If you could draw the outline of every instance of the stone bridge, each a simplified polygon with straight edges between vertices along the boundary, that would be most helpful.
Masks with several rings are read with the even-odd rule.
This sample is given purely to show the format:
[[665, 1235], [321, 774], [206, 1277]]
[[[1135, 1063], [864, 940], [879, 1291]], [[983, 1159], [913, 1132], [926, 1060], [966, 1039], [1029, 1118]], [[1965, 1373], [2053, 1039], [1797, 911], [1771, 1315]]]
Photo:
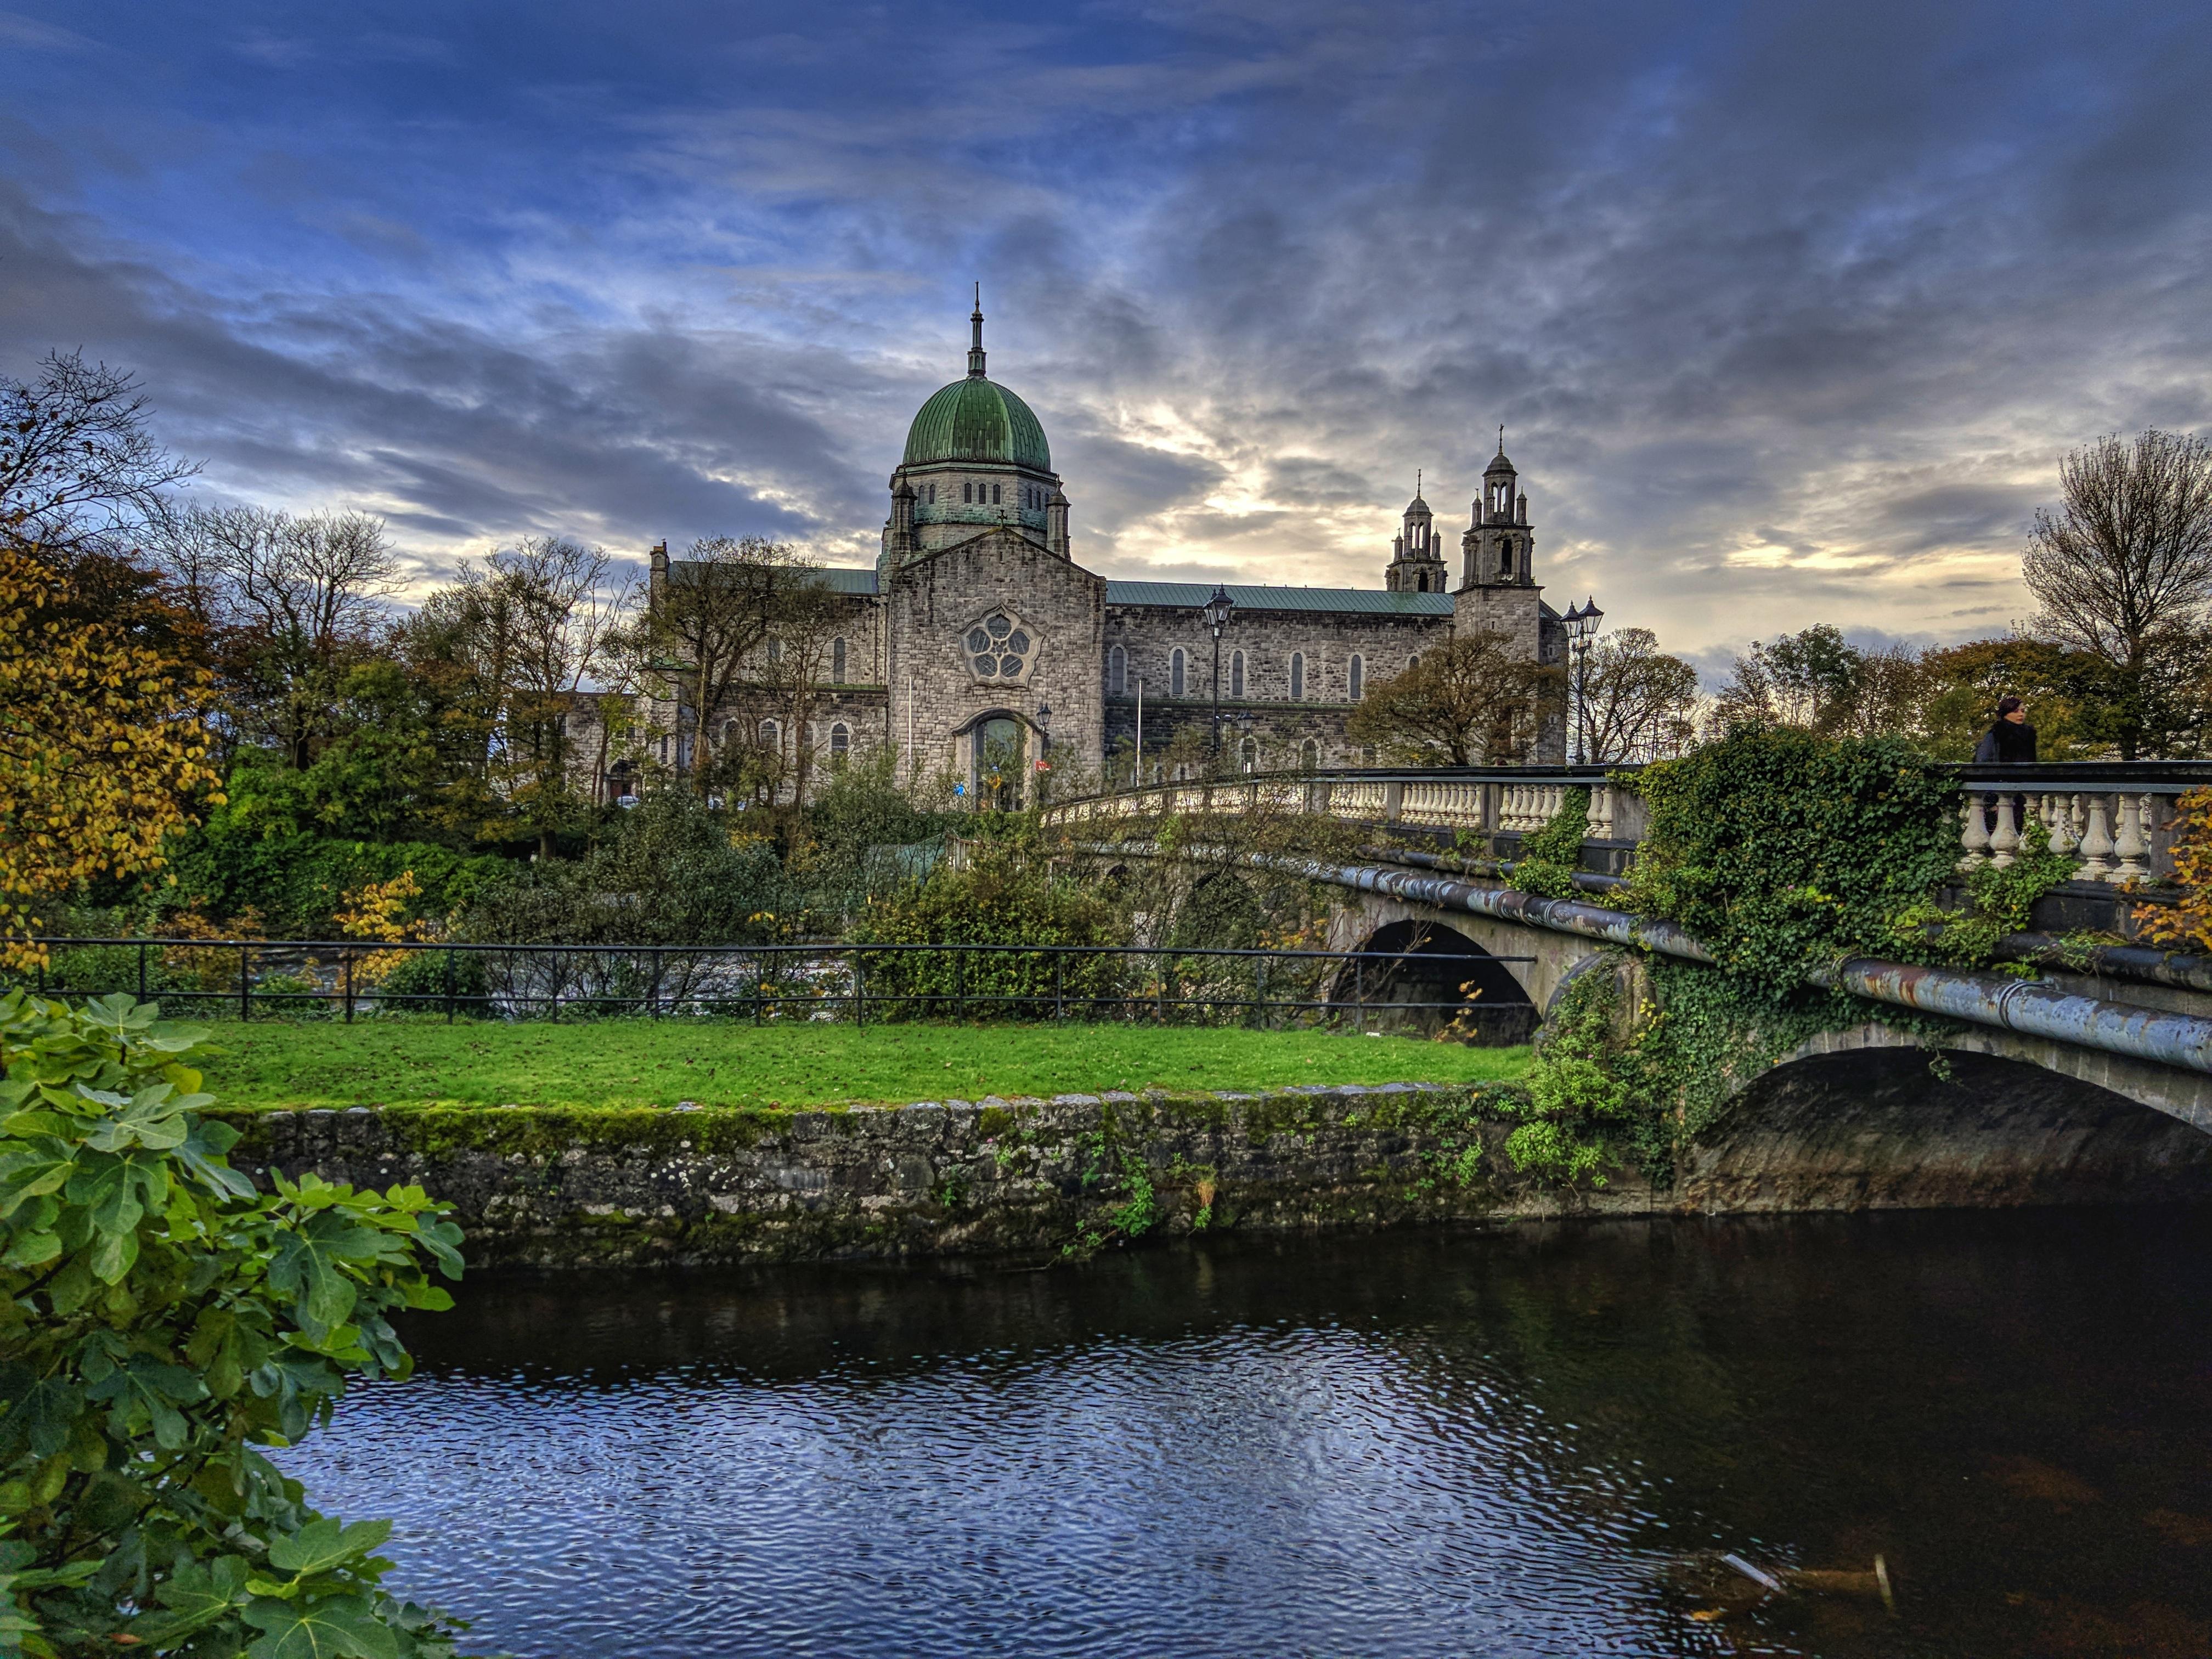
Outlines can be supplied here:
[[[2212, 1197], [2212, 959], [2107, 944], [2025, 979], [1853, 958], [1818, 979], [1876, 1002], [1949, 1021], [1936, 1058], [1924, 1038], [1878, 1020], [1816, 1037], [1741, 1087], [1741, 1098], [1686, 1175], [1683, 1201], [1725, 1208]], [[1175, 784], [1061, 805], [1048, 817], [1096, 846], [1142, 857], [1146, 842], [1128, 834], [1162, 812], [1237, 814], [1259, 806], [1319, 813], [1393, 833], [1356, 863], [1273, 856], [1259, 861], [1341, 890], [1328, 948], [1403, 953], [1358, 990], [1363, 1012], [1393, 1001], [1448, 1001], [1464, 989], [1478, 1041], [1524, 1042], [1571, 977], [1643, 957], [1711, 962], [1702, 945], [1670, 924], [1647, 921], [1605, 905], [1642, 834], [1632, 775], [1534, 768], [1447, 774], [1343, 773]], [[2126, 930], [2132, 910], [2170, 874], [2172, 802], [2185, 789], [2212, 779], [2212, 765], [2007, 768], [2003, 794], [1961, 768], [1961, 866], [2011, 859], [2022, 813], [2038, 816], [2081, 872], [2038, 906], [2039, 926]], [[1577, 900], [1543, 899], [1504, 883], [1522, 836], [1547, 823], [1576, 786], [1593, 790]], [[2008, 939], [2000, 955], [2047, 957], [2057, 940], [2042, 933]]]

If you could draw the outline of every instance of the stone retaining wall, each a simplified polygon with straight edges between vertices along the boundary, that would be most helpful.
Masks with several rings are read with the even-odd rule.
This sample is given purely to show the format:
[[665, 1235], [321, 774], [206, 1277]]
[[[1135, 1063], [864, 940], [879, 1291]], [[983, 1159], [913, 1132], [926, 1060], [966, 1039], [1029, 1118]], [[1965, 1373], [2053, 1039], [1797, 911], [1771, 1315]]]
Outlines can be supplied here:
[[[1397, 1085], [1246, 1094], [1068, 1096], [827, 1110], [398, 1108], [222, 1115], [246, 1132], [231, 1162], [265, 1183], [270, 1168], [365, 1185], [418, 1184], [457, 1206], [471, 1263], [696, 1262], [993, 1251], [1078, 1252], [1136, 1232], [1175, 1234], [1201, 1227], [1296, 1229], [1559, 1212], [1558, 1197], [1497, 1183], [1504, 1133], [1490, 1090]], [[1643, 1183], [1619, 1181], [1596, 1200], [1607, 1209], [1650, 1207]]]

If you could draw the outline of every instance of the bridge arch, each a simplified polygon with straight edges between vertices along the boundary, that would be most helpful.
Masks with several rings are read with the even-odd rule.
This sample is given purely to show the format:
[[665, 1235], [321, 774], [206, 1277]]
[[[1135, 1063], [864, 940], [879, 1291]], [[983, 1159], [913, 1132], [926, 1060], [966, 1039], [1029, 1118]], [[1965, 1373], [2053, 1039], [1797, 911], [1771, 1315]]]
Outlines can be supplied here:
[[1425, 919], [1406, 918], [1385, 923], [1349, 949], [1368, 953], [1389, 953], [1388, 961], [1362, 960], [1343, 963], [1330, 984], [1330, 1003], [1348, 1012], [1414, 1005], [1403, 1018], [1420, 1029], [1438, 1030], [1455, 1022], [1475, 1042], [1495, 1047], [1529, 1042], [1538, 1020], [1538, 1010], [1510, 965], [1455, 927]]
[[2046, 1056], [2002, 1054], [1971, 1037], [1934, 1055], [1890, 1028], [1871, 1025], [1818, 1037], [1743, 1085], [1718, 1122], [1685, 1152], [1674, 1193], [1688, 1209], [1774, 1210], [2212, 1200], [2212, 1136], [2180, 1114], [2103, 1084], [2051, 1068]]

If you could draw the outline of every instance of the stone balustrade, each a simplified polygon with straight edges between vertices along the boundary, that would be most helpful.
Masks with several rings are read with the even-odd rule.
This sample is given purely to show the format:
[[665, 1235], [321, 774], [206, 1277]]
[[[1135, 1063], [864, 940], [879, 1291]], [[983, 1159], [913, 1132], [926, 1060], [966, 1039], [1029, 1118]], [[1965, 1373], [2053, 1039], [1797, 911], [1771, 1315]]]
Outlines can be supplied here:
[[[1155, 813], [1240, 813], [1261, 808], [1323, 814], [1348, 821], [1476, 834], [1529, 835], [1553, 821], [1576, 787], [1589, 791], [1585, 840], [1626, 850], [1642, 838], [1644, 810], [1635, 787], [1635, 768], [1528, 767], [1424, 771], [1289, 774], [1158, 785], [1048, 807], [1047, 821], [1068, 825], [1105, 822]], [[2041, 824], [2050, 848], [2075, 861], [2078, 880], [2117, 887], [2170, 883], [2176, 801], [2189, 788], [2212, 786], [2212, 763], [2153, 762], [1959, 768], [1960, 872], [2012, 864], [2021, 854], [2026, 827]]]

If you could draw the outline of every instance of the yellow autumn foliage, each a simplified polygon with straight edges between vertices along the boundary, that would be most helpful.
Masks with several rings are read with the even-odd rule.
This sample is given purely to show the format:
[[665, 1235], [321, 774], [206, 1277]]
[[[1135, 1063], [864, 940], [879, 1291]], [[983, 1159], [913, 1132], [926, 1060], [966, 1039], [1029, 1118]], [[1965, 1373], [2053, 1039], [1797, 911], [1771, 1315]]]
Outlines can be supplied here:
[[185, 668], [100, 623], [56, 614], [69, 595], [63, 578], [19, 548], [0, 544], [0, 969], [43, 966], [36, 906], [92, 878], [131, 874], [159, 866], [164, 836], [188, 822], [194, 801], [210, 797], [221, 779], [207, 762], [209, 738], [203, 721], [210, 677]]

